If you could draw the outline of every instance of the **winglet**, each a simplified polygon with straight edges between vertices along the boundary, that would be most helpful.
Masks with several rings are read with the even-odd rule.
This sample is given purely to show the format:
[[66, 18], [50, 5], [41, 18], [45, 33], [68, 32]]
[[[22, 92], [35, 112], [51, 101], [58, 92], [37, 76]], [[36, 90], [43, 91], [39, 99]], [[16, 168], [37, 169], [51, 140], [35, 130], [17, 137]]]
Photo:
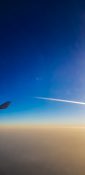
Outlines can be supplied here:
[[4, 109], [8, 108], [11, 103], [12, 102], [8, 101], [0, 105], [0, 109]]

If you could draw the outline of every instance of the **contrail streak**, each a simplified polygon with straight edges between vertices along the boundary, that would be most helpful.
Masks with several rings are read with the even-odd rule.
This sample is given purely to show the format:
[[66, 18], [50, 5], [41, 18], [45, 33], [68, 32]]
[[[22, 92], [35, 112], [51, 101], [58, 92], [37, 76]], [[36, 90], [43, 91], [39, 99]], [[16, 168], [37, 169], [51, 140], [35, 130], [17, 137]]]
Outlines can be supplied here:
[[77, 101], [73, 101], [60, 99], [51, 98], [41, 97], [34, 97], [37, 99], [50, 101], [61, 102], [65, 103], [63, 102], [67, 103], [76, 104], [85, 105], [85, 102]]

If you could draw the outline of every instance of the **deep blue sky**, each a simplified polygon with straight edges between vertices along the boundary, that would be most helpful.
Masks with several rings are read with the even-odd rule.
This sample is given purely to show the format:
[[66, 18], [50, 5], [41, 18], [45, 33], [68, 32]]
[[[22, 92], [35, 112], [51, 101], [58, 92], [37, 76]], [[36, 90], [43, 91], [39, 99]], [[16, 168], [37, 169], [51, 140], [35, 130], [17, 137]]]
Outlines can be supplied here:
[[75, 116], [79, 116], [79, 122], [81, 117], [81, 121], [84, 121], [84, 116], [82, 120], [82, 118], [85, 114], [85, 107], [74, 105], [56, 103], [37, 100], [32, 97], [37, 96], [43, 96], [55, 98], [61, 98], [63, 99], [85, 101], [85, 2], [82, 0], [59, 1], [55, 0], [52, 1], [48, 0], [32, 0], [27, 2], [23, 1], [12, 1], [8, 2], [3, 1], [0, 5], [0, 101], [1, 103], [7, 100], [11, 100], [12, 104], [8, 109], [4, 111], [0, 111], [0, 121], [15, 121], [17, 118], [17, 122], [30, 120], [35, 121], [44, 121], [45, 118], [47, 122], [51, 121], [60, 120], [61, 122], [65, 121], [69, 121]]

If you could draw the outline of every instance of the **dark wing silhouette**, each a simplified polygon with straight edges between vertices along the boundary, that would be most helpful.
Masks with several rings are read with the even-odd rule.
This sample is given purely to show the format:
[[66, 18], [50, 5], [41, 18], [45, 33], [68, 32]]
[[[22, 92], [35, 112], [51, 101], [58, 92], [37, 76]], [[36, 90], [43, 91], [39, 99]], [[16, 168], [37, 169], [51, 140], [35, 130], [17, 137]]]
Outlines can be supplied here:
[[6, 102], [0, 105], [0, 109], [5, 109], [9, 106], [11, 102], [9, 101]]

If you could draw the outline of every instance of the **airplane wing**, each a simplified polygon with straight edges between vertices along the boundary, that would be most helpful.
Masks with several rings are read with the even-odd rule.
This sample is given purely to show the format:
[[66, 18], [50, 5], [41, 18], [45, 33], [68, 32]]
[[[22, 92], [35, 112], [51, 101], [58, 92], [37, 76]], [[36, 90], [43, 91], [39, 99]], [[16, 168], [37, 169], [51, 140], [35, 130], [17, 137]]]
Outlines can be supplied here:
[[5, 109], [9, 106], [11, 102], [8, 101], [0, 105], [0, 109]]

